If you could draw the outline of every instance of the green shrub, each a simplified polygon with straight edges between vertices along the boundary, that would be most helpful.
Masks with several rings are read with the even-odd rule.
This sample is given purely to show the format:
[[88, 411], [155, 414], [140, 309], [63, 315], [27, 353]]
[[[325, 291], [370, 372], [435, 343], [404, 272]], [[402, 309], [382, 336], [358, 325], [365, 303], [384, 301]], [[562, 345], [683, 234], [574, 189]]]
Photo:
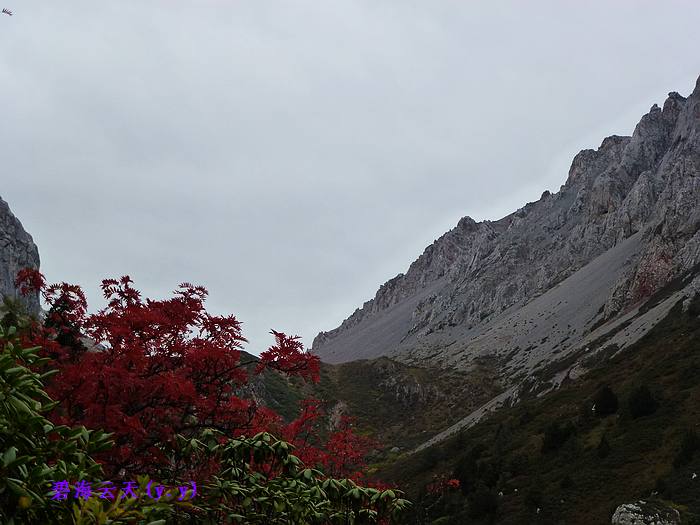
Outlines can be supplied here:
[[689, 464], [692, 461], [695, 454], [700, 448], [700, 438], [694, 430], [687, 430], [682, 439], [680, 448], [675, 458], [673, 463], [676, 468]]
[[605, 435], [603, 435], [596, 450], [599, 458], [604, 458], [608, 456], [611, 450], [609, 443]]
[[495, 514], [498, 508], [499, 499], [494, 490], [482, 485], [480, 485], [468, 496], [469, 514], [472, 518], [479, 518]]
[[546, 453], [558, 450], [575, 432], [575, 426], [570, 422], [561, 423], [556, 421], [549, 424], [544, 431], [544, 437], [541, 449], [543, 453]]
[[534, 416], [533, 415], [531, 411], [527, 408], [525, 408], [525, 409], [521, 411], [518, 419], [518, 423], [520, 426], [524, 426], [531, 422], [532, 421]]
[[180, 439], [184, 450], [190, 451], [194, 460], [209, 459], [220, 465], [220, 470], [204, 487], [207, 498], [197, 503], [197, 523], [214, 524], [229, 522], [251, 524], [298, 524], [355, 523], [395, 522], [411, 503], [400, 497], [401, 491], [389, 489], [385, 490], [363, 487], [351, 480], [327, 478], [319, 471], [305, 467], [298, 457], [293, 455], [293, 446], [264, 432], [249, 438], [245, 437], [223, 440], [222, 433], [209, 429], [204, 431], [201, 439]]
[[525, 494], [524, 501], [526, 507], [532, 510], [542, 506], [544, 501], [544, 495], [540, 487], [541, 483], [533, 483], [533, 485], [527, 490]]
[[618, 398], [609, 386], [606, 385], [599, 389], [596, 393], [593, 399], [594, 406], [594, 410], [597, 416], [604, 417], [616, 413], [618, 409]]
[[514, 454], [508, 462], [507, 467], [511, 474], [512, 475], [516, 476], [528, 473], [529, 461], [527, 456], [522, 454]]
[[478, 444], [473, 447], [457, 461], [456, 465], [453, 471], [454, 478], [458, 479], [460, 483], [460, 490], [466, 495], [474, 490], [479, 480], [479, 466], [478, 462], [484, 451], [483, 445]]
[[628, 402], [629, 411], [632, 418], [637, 418], [647, 416], [652, 414], [658, 409], [658, 404], [647, 386], [641, 385], [631, 392]]
[[560, 481], [560, 488], [566, 490], [570, 489], [574, 487], [574, 482], [570, 475], [566, 474]]
[[0, 326], [0, 455], [0, 523], [48, 523], [57, 521], [71, 507], [59, 506], [48, 497], [53, 481], [100, 478], [101, 468], [90, 456], [111, 447], [108, 435], [101, 431], [91, 431], [83, 427], [71, 428], [55, 425], [45, 417], [56, 405], [44, 391], [43, 382], [54, 371], [38, 372], [44, 368], [49, 359], [38, 357], [38, 348], [20, 348], [14, 327], [4, 328]]

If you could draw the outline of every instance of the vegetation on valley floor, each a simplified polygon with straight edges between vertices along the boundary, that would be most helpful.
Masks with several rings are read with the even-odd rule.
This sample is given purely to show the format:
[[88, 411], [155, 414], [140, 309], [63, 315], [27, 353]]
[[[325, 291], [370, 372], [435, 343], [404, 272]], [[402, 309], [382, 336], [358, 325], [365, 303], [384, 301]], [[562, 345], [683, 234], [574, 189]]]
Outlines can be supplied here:
[[[413, 524], [482, 523], [517, 524], [523, 523], [572, 524], [609, 523], [613, 511], [619, 504], [642, 499], [657, 499], [680, 510], [685, 523], [700, 523], [700, 329], [700, 300], [698, 296], [685, 313], [678, 303], [667, 317], [640, 341], [608, 360], [602, 360], [579, 381], [565, 383], [560, 389], [542, 397], [524, 400], [514, 407], [501, 410], [478, 425], [420, 453], [385, 463], [379, 470], [383, 475], [405, 487], [416, 502]], [[426, 489], [440, 476], [459, 480], [459, 489], [432, 492]]]

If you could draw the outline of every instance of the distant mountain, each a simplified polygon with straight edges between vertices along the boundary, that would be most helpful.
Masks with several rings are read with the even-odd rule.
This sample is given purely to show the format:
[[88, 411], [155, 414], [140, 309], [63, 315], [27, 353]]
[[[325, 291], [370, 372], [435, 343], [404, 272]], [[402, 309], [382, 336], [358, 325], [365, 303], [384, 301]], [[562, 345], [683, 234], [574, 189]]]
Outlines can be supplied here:
[[[0, 197], [0, 297], [7, 296], [15, 298], [20, 296], [14, 284], [17, 273], [20, 269], [29, 267], [38, 269], [40, 262], [38, 250], [31, 236], [24, 229], [21, 223], [12, 213], [7, 203]], [[28, 299], [23, 298], [32, 313], [39, 313], [39, 303], [38, 296], [34, 296]]]

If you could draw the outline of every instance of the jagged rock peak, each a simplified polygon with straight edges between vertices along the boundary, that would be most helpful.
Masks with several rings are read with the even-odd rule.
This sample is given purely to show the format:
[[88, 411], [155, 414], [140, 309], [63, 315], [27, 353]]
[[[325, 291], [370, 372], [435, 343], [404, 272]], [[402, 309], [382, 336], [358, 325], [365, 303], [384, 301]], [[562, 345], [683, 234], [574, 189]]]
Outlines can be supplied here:
[[469, 216], [465, 216], [458, 221], [457, 228], [467, 231], [474, 231], [477, 227], [478, 223], [473, 219]]

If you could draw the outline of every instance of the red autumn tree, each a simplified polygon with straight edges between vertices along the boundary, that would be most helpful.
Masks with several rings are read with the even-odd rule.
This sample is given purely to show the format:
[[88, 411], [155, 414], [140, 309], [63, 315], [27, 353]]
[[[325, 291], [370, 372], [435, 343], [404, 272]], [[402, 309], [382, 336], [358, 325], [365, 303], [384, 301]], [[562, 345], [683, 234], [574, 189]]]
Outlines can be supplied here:
[[343, 415], [336, 429], [332, 432], [323, 448], [324, 458], [322, 462], [324, 473], [333, 477], [342, 477], [351, 473], [350, 477], [356, 481], [360, 481], [364, 476], [363, 468], [365, 458], [371, 447], [375, 444], [373, 440], [354, 432], [354, 422], [352, 418]]
[[[378, 445], [375, 441], [354, 431], [354, 420], [347, 416], [341, 416], [328, 434], [323, 444], [319, 444], [319, 437], [323, 432], [319, 424], [324, 421], [324, 412], [320, 401], [313, 399], [303, 400], [301, 415], [283, 429], [283, 438], [297, 447], [297, 454], [304, 463], [319, 466], [326, 475], [337, 478], [347, 477], [357, 482], [364, 481], [365, 474], [363, 470], [365, 463], [365, 458], [371, 449]], [[376, 482], [373, 486], [379, 486]]]
[[[196, 437], [204, 428], [214, 428], [231, 437], [265, 430], [283, 434], [294, 433], [320, 414], [303, 409], [300, 419], [285, 427], [276, 413], [239, 394], [250, 379], [247, 369], [252, 363], [241, 361], [241, 347], [246, 341], [242, 335], [240, 322], [233, 316], [210, 315], [203, 306], [208, 292], [202, 287], [184, 283], [174, 293], [173, 298], [162, 300], [143, 299], [128, 277], [103, 281], [102, 288], [108, 306], [95, 314], [88, 313], [85, 296], [79, 287], [64, 283], [47, 286], [38, 271], [24, 270], [18, 276], [18, 286], [26, 292], [39, 289], [49, 309], [45, 322], [30, 331], [30, 339], [54, 359], [59, 371], [47, 388], [58, 402], [57, 423], [78, 424], [114, 433], [115, 447], [101, 459], [108, 474], [148, 474], [168, 472], [174, 476], [207, 472], [207, 465], [192, 465], [176, 451], [176, 435]], [[276, 343], [260, 356], [254, 374], [272, 370], [314, 381], [319, 381], [320, 365], [318, 357], [304, 350], [299, 338], [272, 331]], [[311, 443], [301, 455], [315, 456], [320, 464], [323, 456], [317, 447]]]

